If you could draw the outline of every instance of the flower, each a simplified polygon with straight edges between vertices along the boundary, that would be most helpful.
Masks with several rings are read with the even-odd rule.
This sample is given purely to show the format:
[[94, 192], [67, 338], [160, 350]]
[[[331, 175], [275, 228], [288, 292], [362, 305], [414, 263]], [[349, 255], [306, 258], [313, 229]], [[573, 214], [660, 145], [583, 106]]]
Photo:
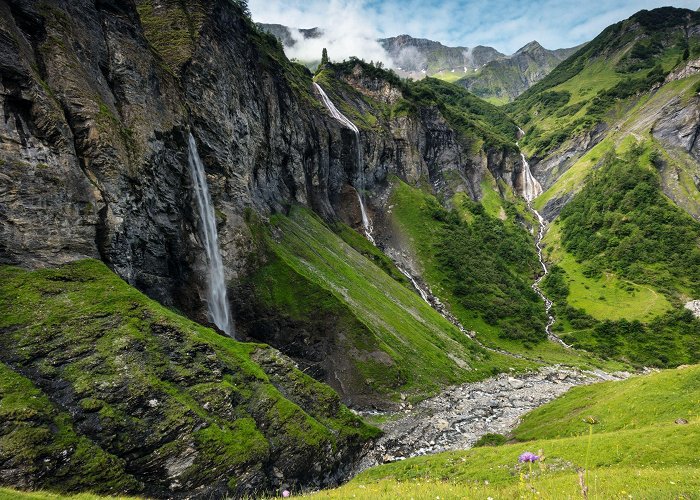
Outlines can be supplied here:
[[282, 493], [282, 497], [286, 498], [290, 497], [290, 492], [288, 490], [284, 490]]
[[540, 456], [533, 454], [535, 453], [529, 452], [523, 452], [519, 457], [518, 461], [522, 463], [523, 462], [534, 462], [540, 459]]

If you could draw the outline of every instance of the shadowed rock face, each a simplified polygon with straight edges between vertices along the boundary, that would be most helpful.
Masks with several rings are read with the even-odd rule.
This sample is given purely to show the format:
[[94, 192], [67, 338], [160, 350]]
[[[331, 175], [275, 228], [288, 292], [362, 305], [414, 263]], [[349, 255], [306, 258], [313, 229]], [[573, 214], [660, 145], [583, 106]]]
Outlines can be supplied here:
[[[2, 172], [0, 176], [0, 262], [33, 267], [52, 265], [85, 257], [99, 257], [121, 276], [162, 303], [175, 306], [199, 320], [207, 321], [202, 306], [206, 261], [194, 224], [193, 200], [187, 166], [187, 132], [193, 132], [205, 166], [218, 220], [221, 248], [228, 282], [237, 279], [253, 246], [242, 215], [248, 207], [261, 214], [284, 210], [292, 203], [306, 204], [326, 219], [347, 218], [355, 209], [344, 204], [341, 194], [356, 174], [353, 137], [318, 106], [309, 75], [286, 61], [276, 43], [258, 31], [235, 4], [225, 1], [173, 4], [140, 0], [134, 4], [118, 2], [58, 1], [48, 4], [20, 0], [0, 3], [0, 85]], [[368, 188], [371, 192], [392, 173], [415, 183], [421, 177], [439, 181], [446, 170], [459, 169], [468, 193], [479, 196], [478, 183], [485, 168], [510, 170], [517, 161], [498, 151], [469, 152], [436, 109], [424, 109], [417, 115], [382, 122], [380, 133], [362, 133]], [[372, 80], [358, 78], [356, 83], [372, 93]]]

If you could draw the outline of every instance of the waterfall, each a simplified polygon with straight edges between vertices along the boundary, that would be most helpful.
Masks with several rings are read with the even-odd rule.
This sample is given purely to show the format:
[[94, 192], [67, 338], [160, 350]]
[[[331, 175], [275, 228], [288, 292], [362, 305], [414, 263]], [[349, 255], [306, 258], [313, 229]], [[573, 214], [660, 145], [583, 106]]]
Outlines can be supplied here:
[[372, 244], [376, 244], [372, 235], [373, 231], [372, 223], [367, 214], [364, 204], [362, 191], [364, 190], [365, 186], [364, 168], [362, 160], [362, 156], [360, 134], [358, 127], [350, 120], [338, 110], [322, 88], [315, 81], [313, 84], [319, 93], [323, 103], [330, 113], [332, 117], [345, 126], [353, 131], [355, 135], [357, 147], [357, 164], [360, 174], [359, 188], [354, 186], [357, 193], [358, 201], [361, 209], [362, 221], [366, 237]]
[[199, 156], [194, 138], [190, 132], [188, 139], [189, 143], [188, 154], [188, 159], [200, 221], [200, 230], [206, 252], [208, 267], [208, 282], [207, 303], [210, 319], [215, 325], [229, 336], [233, 336], [234, 332], [227, 297], [224, 275], [224, 269], [218, 243], [218, 236], [215, 215], [208, 188], [204, 167]]
[[[529, 203], [542, 193], [543, 189], [540, 183], [534, 177], [531, 172], [529, 164], [523, 152], [520, 150], [520, 154], [523, 166], [521, 173], [521, 194], [525, 199]], [[525, 133], [522, 129], [518, 127], [518, 138], [521, 138]], [[516, 146], [519, 146], [519, 141], [516, 141]]]
[[[545, 329], [547, 336], [550, 340], [558, 343], [565, 347], [571, 347], [553, 333], [552, 327], [556, 321], [555, 317], [551, 314], [553, 303], [545, 294], [541, 288], [540, 285], [549, 272], [545, 261], [542, 243], [546, 230], [546, 221], [536, 209], [531, 204], [532, 200], [542, 194], [543, 190], [541, 185], [533, 176], [525, 156], [521, 151], [520, 153], [523, 164], [523, 170], [521, 174], [521, 193], [527, 202], [527, 207], [536, 217], [538, 221], [538, 230], [535, 237], [535, 241], [539, 262], [543, 271], [542, 275], [532, 284], [532, 288], [543, 301], [548, 319]], [[524, 135], [524, 131], [519, 128], [519, 133]], [[515, 143], [519, 146], [519, 142]]]
[[521, 175], [521, 189], [523, 197], [528, 201], [528, 203], [538, 196], [542, 194], [543, 190], [541, 185], [534, 177], [531, 172], [529, 164], [526, 159], [524, 153], [520, 153], [523, 164], [523, 169]]

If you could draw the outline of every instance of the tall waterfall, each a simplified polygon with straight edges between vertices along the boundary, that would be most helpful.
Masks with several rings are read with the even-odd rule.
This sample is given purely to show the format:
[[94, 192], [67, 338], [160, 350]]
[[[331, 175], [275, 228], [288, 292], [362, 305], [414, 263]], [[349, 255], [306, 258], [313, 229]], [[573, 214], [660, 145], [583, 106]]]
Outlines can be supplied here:
[[314, 86], [318, 91], [325, 106], [328, 110], [333, 118], [353, 131], [356, 137], [357, 151], [357, 164], [360, 174], [359, 189], [356, 185], [355, 188], [361, 211], [363, 225], [366, 237], [371, 243], [375, 243], [372, 234], [373, 230], [372, 223], [367, 214], [364, 204], [362, 192], [365, 188], [364, 165], [363, 167], [360, 134], [357, 126], [337, 109], [325, 92], [318, 84], [314, 82]]
[[523, 169], [521, 175], [521, 184], [522, 194], [525, 199], [530, 202], [542, 193], [543, 189], [541, 185], [534, 177], [531, 172], [529, 164], [526, 159], [524, 153], [520, 153], [523, 164]]
[[[531, 172], [529, 164], [523, 152], [520, 151], [523, 167], [521, 174], [521, 194], [529, 204], [533, 200], [543, 192], [543, 189], [540, 183], [534, 177]], [[521, 138], [525, 133], [522, 129], [518, 127], [518, 138]], [[516, 144], [519, 148], [519, 141], [516, 141]]]
[[189, 143], [188, 154], [188, 161], [193, 182], [194, 191], [200, 218], [200, 230], [206, 252], [208, 267], [208, 282], [207, 303], [210, 319], [217, 327], [230, 336], [234, 336], [234, 329], [232, 324], [224, 276], [224, 270], [218, 242], [218, 236], [215, 215], [210, 196], [204, 167], [199, 156], [194, 138], [190, 132], [188, 139]]

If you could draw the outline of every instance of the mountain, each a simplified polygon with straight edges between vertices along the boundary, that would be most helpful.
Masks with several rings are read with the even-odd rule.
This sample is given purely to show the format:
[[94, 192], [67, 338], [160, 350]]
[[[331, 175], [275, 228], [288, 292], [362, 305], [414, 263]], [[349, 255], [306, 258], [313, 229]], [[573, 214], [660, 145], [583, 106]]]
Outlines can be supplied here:
[[[274, 24], [258, 23], [258, 26], [265, 31], [271, 34], [280, 40], [285, 47], [291, 47], [295, 46], [297, 42], [294, 37], [291, 28], [280, 24]], [[322, 36], [322, 31], [318, 28], [312, 28], [308, 29], [294, 29], [303, 39], [315, 39]]]
[[[700, 39], [698, 12], [669, 8], [644, 11], [609, 28], [509, 104], [497, 108], [461, 86], [428, 77], [414, 82], [362, 59], [322, 62], [315, 73], [287, 58], [280, 40], [252, 23], [244, 1], [121, 1], [0, 2], [0, 164], [0, 485], [20, 489], [186, 498], [273, 496], [339, 485], [373, 460], [401, 462], [365, 473], [367, 496], [409, 496], [410, 491], [389, 492], [391, 479], [424, 477], [459, 478], [480, 497], [566, 481], [559, 498], [582, 492], [611, 498], [634, 486], [666, 496], [688, 496], [697, 473], [695, 420], [695, 368], [675, 368], [700, 362], [700, 321], [694, 314], [700, 294], [698, 155]], [[529, 443], [403, 462], [404, 439], [417, 454], [447, 448], [464, 438], [465, 427], [503, 433], [482, 437], [481, 444], [535, 438]], [[577, 392], [515, 426], [520, 414], [574, 385], [624, 378], [647, 367], [670, 368], [651, 383], [609, 384]], [[540, 445], [549, 456], [534, 476], [516, 458]], [[586, 477], [593, 469], [614, 479], [612, 486]], [[453, 485], [430, 482], [430, 497]], [[661, 460], [651, 443], [671, 443]], [[642, 421], [625, 401], [644, 409]]]
[[435, 41], [412, 37], [408, 35], [401, 35], [395, 37], [380, 39], [381, 44], [389, 55], [397, 72], [403, 76], [415, 78], [423, 78], [426, 74], [431, 76], [441, 73], [449, 73], [462, 74], [469, 71], [473, 71], [489, 62], [505, 56], [493, 48], [484, 46], [468, 47], [449, 47]]
[[549, 74], [557, 65], [582, 47], [576, 47], [567, 49], [549, 50], [544, 48], [534, 40], [523, 47], [510, 56], [496, 59], [488, 62], [473, 73], [460, 78], [455, 83], [465, 87], [478, 96], [493, 102], [508, 102], [512, 100]]
[[[534, 41], [521, 48], [514, 54], [507, 56], [490, 47], [483, 46], [467, 47], [449, 47], [435, 41], [412, 37], [406, 34], [377, 40], [387, 53], [394, 71], [401, 77], [419, 79], [430, 76], [462, 85], [477, 95], [498, 104], [509, 102], [545, 76], [558, 64], [581, 47], [567, 49], [547, 50]], [[279, 39], [285, 47], [296, 47], [299, 40], [314, 39], [323, 36], [323, 32], [317, 28], [299, 30], [281, 25], [259, 23], [259, 27]], [[303, 62], [313, 69], [319, 64], [319, 60]]]

